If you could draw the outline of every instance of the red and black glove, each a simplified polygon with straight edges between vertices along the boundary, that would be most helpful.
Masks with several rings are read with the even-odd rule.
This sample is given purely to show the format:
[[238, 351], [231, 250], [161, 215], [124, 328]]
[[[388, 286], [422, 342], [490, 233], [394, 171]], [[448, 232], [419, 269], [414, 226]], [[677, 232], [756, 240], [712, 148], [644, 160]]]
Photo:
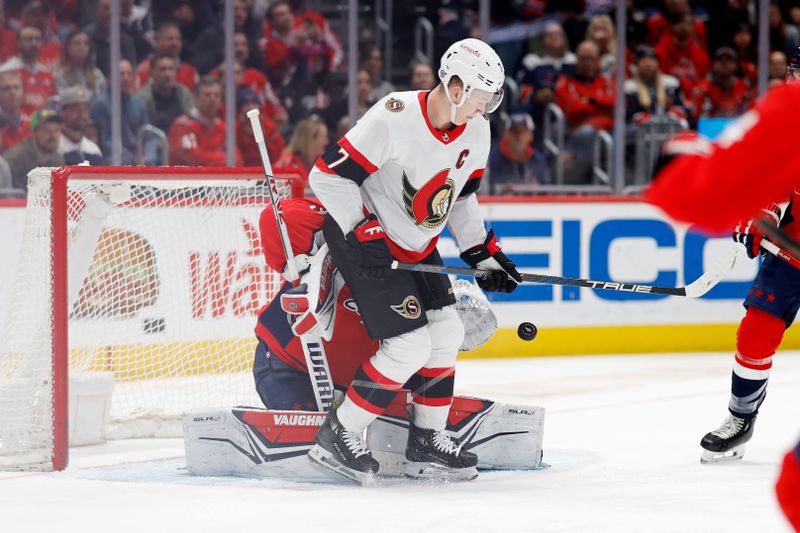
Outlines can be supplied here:
[[[748, 257], [752, 259], [761, 254], [760, 245], [764, 235], [763, 231], [757, 228], [752, 218], [745, 223], [736, 224], [732, 237], [734, 241], [741, 243], [745, 246]], [[772, 223], [777, 227], [780, 221], [781, 215], [781, 208], [776, 204], [772, 203], [766, 208], [762, 209], [763, 215], [761, 219], [762, 223]]]
[[390, 274], [393, 258], [386, 241], [384, 231], [374, 214], [371, 214], [364, 219], [350, 232], [346, 235], [345, 239], [350, 249], [349, 257], [363, 277], [379, 280], [386, 278]]
[[518, 284], [522, 282], [522, 278], [515, 265], [502, 251], [492, 230], [490, 230], [483, 244], [473, 247], [460, 254], [460, 257], [474, 268], [482, 269], [490, 271], [490, 276], [476, 278], [476, 282], [482, 290], [492, 292], [503, 292], [510, 293], [514, 291]]

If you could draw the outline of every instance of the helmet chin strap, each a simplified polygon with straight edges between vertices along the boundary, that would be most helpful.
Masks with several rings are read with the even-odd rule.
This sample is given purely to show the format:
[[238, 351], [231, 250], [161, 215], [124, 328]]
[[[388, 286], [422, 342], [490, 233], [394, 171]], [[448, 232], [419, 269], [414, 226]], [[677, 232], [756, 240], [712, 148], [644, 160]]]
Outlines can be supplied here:
[[445, 92], [450, 103], [450, 122], [454, 125], [456, 125], [456, 117], [457, 111], [464, 103], [466, 99], [466, 93], [462, 89], [461, 99], [459, 103], [453, 102], [452, 98], [447, 88], [445, 88]]

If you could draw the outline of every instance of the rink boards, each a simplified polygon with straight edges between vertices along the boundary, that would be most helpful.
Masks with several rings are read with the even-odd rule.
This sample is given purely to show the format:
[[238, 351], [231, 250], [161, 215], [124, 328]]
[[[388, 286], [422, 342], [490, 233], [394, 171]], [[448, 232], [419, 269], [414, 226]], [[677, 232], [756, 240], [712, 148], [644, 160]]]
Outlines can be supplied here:
[[[758, 269], [757, 261], [744, 260], [715, 288], [700, 300], [626, 292], [544, 285], [526, 285], [509, 295], [490, 295], [502, 328], [489, 343], [465, 356], [502, 357], [526, 355], [725, 350], [734, 348], [736, 327], [743, 314], [741, 303]], [[729, 236], [706, 236], [670, 222], [656, 208], [628, 198], [580, 199], [482, 201], [484, 215], [521, 271], [619, 282], [679, 286], [692, 282], [714, 258], [732, 243]], [[197, 341], [204, 338], [211, 324], [232, 332], [242, 332], [231, 342], [251, 343], [256, 311], [275, 289], [261, 258], [252, 245], [252, 229], [257, 227], [259, 208], [246, 206], [236, 208], [237, 227], [232, 229], [226, 242], [214, 242], [198, 234], [180, 245], [161, 243], [159, 234], [143, 235], [159, 254], [159, 268], [173, 270], [184, 283], [162, 288], [163, 298], [146, 311], [146, 319], [177, 323]], [[20, 202], [0, 202], [0, 244], [5, 252], [0, 271], [0, 320], [4, 321], [14, 279], [25, 210]], [[178, 222], [191, 227], [193, 218], [208, 217], [199, 208], [149, 208], [148, 216], [168, 227]], [[445, 232], [438, 246], [446, 263], [461, 265], [454, 240]], [[534, 342], [524, 342], [516, 337], [516, 326], [524, 320], [537, 324], [540, 333]], [[98, 336], [96, 342], [113, 345], [114, 338], [101, 338], [112, 330], [95, 320], [81, 325]], [[187, 341], [170, 337], [170, 327], [146, 336], [151, 344]], [[800, 348], [800, 338], [789, 329], [784, 348]]]

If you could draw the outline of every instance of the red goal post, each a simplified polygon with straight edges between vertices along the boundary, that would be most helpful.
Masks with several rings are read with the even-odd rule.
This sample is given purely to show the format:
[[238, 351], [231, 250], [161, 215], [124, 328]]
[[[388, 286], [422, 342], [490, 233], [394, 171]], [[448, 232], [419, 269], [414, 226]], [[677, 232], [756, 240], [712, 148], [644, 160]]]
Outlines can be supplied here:
[[[249, 370], [255, 341], [252, 333], [258, 309], [269, 301], [280, 285], [279, 276], [264, 265], [258, 228], [258, 213], [270, 203], [262, 168], [140, 167], [72, 167], [31, 171], [23, 243], [0, 353], [0, 469], [59, 470], [67, 466], [69, 439], [68, 385], [71, 374], [101, 372], [109, 375], [114, 382], [110, 411], [112, 427], [141, 426], [121, 433], [126, 436], [152, 436], [148, 420], [169, 421], [167, 432], [176, 431], [181, 413], [188, 409], [258, 402]], [[304, 187], [301, 175], [276, 171], [281, 196], [302, 196]]]

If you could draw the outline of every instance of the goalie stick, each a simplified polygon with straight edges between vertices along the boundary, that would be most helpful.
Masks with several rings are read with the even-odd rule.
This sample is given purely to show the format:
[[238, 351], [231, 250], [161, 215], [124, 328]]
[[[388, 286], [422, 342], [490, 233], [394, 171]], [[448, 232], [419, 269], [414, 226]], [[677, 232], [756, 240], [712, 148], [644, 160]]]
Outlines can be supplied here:
[[[289, 281], [293, 282], [298, 281], [300, 277], [291, 247], [291, 243], [280, 205], [277, 184], [274, 177], [259, 117], [260, 113], [258, 109], [253, 109], [247, 112], [259, 151], [265, 176], [268, 186], [270, 199], [286, 261], [286, 268]], [[325, 412], [331, 409], [334, 398], [334, 390], [327, 358], [323, 344], [319, 335], [299, 335], [318, 410]]]
[[[665, 287], [633, 283], [627, 283], [563, 277], [528, 273], [520, 273], [523, 281], [529, 283], [573, 286], [597, 289], [678, 296], [693, 298], [698, 298], [704, 295], [720, 281], [727, 273], [731, 271], [743, 248], [737, 245], [722, 255], [695, 281], [683, 287]], [[418, 263], [414, 264], [395, 261], [391, 264], [393, 269], [417, 271], [444, 275], [451, 274], [479, 277], [484, 277], [488, 275], [488, 270], [449, 266], [442, 266]]]

